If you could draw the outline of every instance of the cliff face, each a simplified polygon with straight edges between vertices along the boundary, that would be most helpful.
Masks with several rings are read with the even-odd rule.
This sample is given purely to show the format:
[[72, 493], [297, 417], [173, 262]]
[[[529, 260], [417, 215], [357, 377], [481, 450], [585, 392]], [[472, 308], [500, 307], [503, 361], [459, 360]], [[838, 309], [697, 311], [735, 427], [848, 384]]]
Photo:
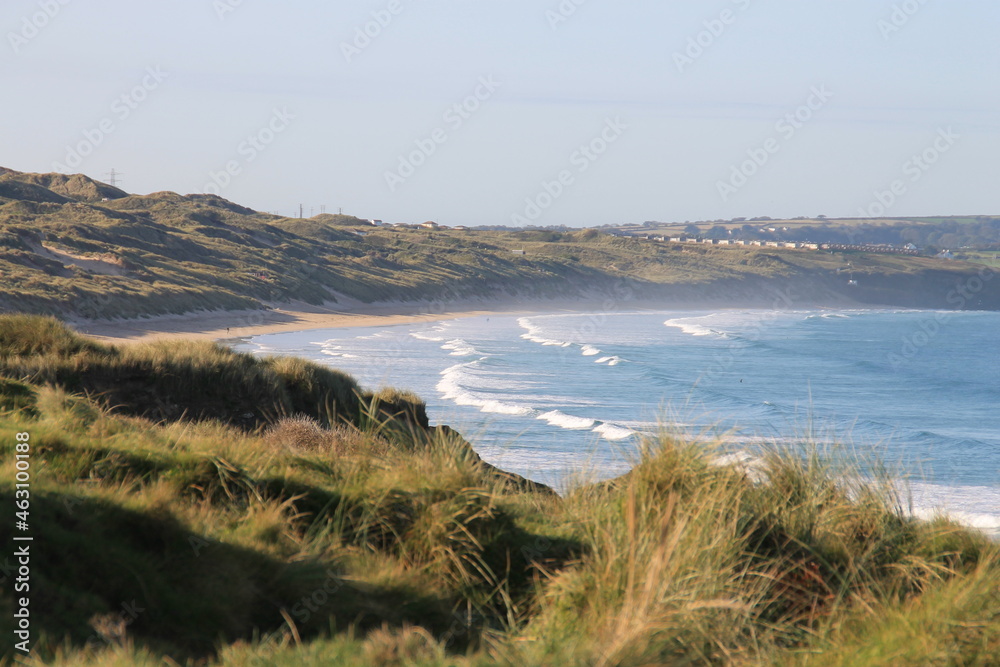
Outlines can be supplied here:
[[987, 267], [951, 270], [925, 270], [904, 274], [889, 272], [870, 272], [862, 275], [824, 271], [802, 271], [789, 276], [769, 278], [754, 276], [721, 279], [717, 281], [693, 285], [677, 284], [664, 285], [648, 284], [635, 284], [637, 298], [657, 302], [702, 307], [711, 306], [785, 309], [819, 307], [889, 307], [938, 310], [1000, 310], [1000, 276]]
[[846, 293], [860, 303], [901, 306], [911, 308], [954, 310], [1000, 310], [1000, 282], [997, 272], [987, 267], [974, 270], [951, 271], [947, 270], [930, 270], [911, 275], [865, 274], [857, 278], [858, 286], [847, 289]]

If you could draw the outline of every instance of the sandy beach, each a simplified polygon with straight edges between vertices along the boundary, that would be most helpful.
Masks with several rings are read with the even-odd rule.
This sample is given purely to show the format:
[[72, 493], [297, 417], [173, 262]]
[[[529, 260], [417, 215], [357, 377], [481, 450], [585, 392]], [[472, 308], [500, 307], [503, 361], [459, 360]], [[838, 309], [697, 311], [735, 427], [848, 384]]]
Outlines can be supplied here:
[[478, 316], [545, 313], [616, 312], [621, 309], [660, 310], [665, 308], [694, 312], [704, 310], [755, 307], [751, 304], [670, 302], [638, 299], [612, 303], [596, 298], [572, 300], [547, 300], [424, 302], [411, 303], [391, 302], [368, 304], [353, 301], [317, 306], [301, 303], [271, 303], [266, 310], [218, 311], [122, 320], [68, 320], [70, 324], [79, 332], [107, 342], [122, 344], [149, 342], [172, 339], [205, 340], [221, 340], [276, 333], [332, 328], [370, 327], [389, 326], [420, 322], [432, 322]]
[[428, 322], [514, 311], [498, 303], [495, 308], [485, 309], [452, 304], [436, 307], [432, 304], [381, 304], [376, 306], [362, 305], [322, 307], [299, 304], [276, 306], [268, 310], [222, 311], [115, 321], [78, 320], [71, 323], [79, 332], [112, 343], [138, 343], [181, 338], [191, 340], [214, 340], [284, 332], [329, 328], [389, 326], [417, 322]]

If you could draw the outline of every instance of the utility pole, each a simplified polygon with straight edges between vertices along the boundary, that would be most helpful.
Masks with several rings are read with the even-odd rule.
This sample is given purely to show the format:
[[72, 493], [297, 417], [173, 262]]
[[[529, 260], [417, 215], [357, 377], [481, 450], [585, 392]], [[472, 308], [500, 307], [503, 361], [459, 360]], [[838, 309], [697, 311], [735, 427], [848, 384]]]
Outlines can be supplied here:
[[113, 187], [117, 187], [119, 182], [119, 178], [122, 174], [118, 172], [113, 168], [107, 175], [108, 179], [107, 183]]
[[300, 219], [303, 218], [303, 204], [300, 203], [299, 206], [299, 216], [298, 216]]
[[325, 215], [326, 213], [326, 205], [324, 204], [320, 206], [320, 209], [321, 215]]

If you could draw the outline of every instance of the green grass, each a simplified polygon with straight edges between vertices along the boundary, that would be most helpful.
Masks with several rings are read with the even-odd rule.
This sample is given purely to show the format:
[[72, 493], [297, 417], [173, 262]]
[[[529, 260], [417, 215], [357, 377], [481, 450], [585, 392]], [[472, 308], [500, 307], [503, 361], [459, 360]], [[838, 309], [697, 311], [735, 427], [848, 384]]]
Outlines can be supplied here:
[[1000, 268], [1000, 250], [959, 250], [954, 252], [956, 259], [976, 264], [981, 264], [995, 269]]
[[0, 315], [0, 374], [30, 383], [59, 385], [71, 392], [90, 396], [118, 413], [161, 420], [192, 419], [221, 421], [250, 429], [281, 416], [306, 414], [327, 425], [342, 422], [358, 423], [362, 417], [361, 405], [364, 398], [354, 379], [340, 372], [297, 359], [275, 357], [262, 359], [207, 342], [166, 342], [118, 348], [83, 339], [54, 318], [19, 315]]
[[[331, 397], [356, 386], [353, 381], [299, 360], [254, 360], [213, 346], [112, 348], [88, 341], [44, 318], [0, 317], [0, 505], [13, 505], [14, 433], [29, 432], [32, 445], [32, 602], [37, 660], [63, 665], [203, 664], [473, 665], [828, 664], [858, 665], [993, 664], [1000, 645], [1000, 548], [983, 536], [943, 520], [924, 522], [907, 517], [895, 486], [886, 478], [859, 475], [852, 462], [827, 452], [775, 452], [764, 462], [762, 478], [714, 462], [712, 448], [666, 432], [647, 440], [632, 472], [609, 482], [579, 484], [563, 498], [485, 466], [458, 433], [427, 425], [418, 397], [390, 390], [355, 396], [357, 412], [330, 411]], [[274, 391], [270, 404], [288, 403], [288, 411], [270, 410], [253, 426], [191, 413], [151, 420], [140, 409], [109, 404], [53, 384], [72, 375], [82, 385], [138, 366], [153, 373], [156, 401], [181, 404], [215, 395], [187, 383], [190, 378], [223, 377], [233, 391]], [[9, 636], [14, 593], [6, 581], [0, 591], [0, 631]], [[10, 545], [10, 523], [2, 523], [0, 540]]]

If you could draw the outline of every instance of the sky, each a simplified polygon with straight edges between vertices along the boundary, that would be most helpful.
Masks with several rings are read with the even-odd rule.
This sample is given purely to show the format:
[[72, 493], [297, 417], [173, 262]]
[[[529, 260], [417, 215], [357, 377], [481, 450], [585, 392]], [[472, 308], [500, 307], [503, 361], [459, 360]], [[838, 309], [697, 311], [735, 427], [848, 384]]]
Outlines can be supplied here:
[[1000, 4], [992, 0], [617, 0], [359, 0], [355, 1], [175, 0], [155, 3], [130, 0], [5, 0], [0, 7], [0, 77], [4, 98], [0, 131], [0, 165], [20, 171], [81, 173], [106, 182], [113, 168], [127, 192], [213, 193], [258, 210], [290, 215], [342, 212], [392, 222], [436, 221], [446, 225], [564, 225], [576, 227], [610, 224], [825, 215], [835, 217], [999, 214], [1000, 44]]

